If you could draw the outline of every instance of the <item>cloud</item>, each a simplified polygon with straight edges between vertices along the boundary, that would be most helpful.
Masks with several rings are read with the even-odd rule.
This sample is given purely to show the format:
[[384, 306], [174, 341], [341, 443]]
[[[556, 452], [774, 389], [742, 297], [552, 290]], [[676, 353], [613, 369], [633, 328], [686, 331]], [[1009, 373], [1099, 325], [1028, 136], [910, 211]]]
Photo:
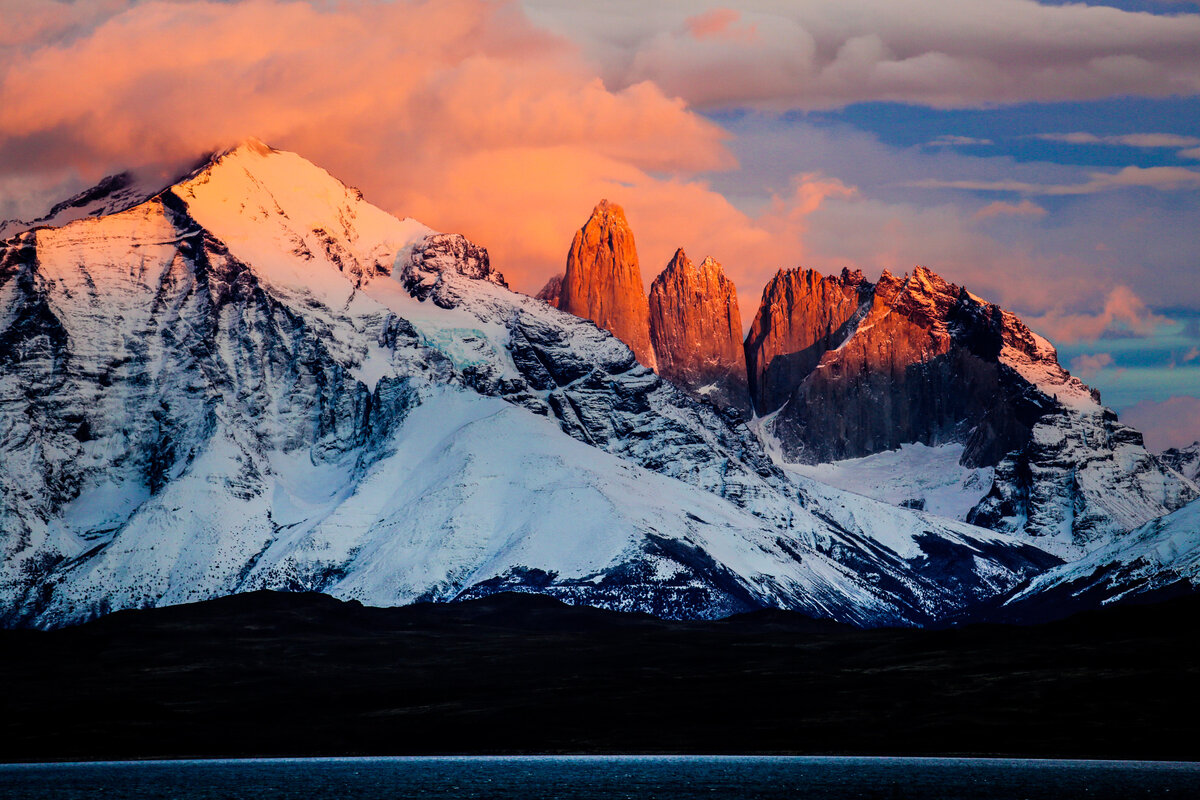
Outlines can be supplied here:
[[1084, 132], [1052, 133], [1034, 134], [1031, 138], [1074, 144], [1116, 145], [1140, 148], [1188, 148], [1200, 145], [1200, 138], [1166, 133], [1140, 133], [1104, 136], [1099, 136]]
[[1081, 354], [1070, 362], [1070, 372], [1076, 375], [1088, 379], [1092, 378], [1103, 369], [1114, 366], [1114, 360], [1110, 353]]
[[1159, 452], [1170, 447], [1182, 447], [1200, 439], [1200, 398], [1189, 396], [1175, 396], [1163, 401], [1143, 401], [1121, 411], [1121, 420], [1144, 433], [1147, 446], [1153, 451]]
[[[754, 214], [736, 208], [699, 175], [736, 167], [727, 132], [645, 80], [612, 88], [599, 79], [570, 42], [535, 27], [516, 4], [469, 0], [336, 4], [265, 0], [238, 2], [75, 3], [29, 28], [34, 39], [0, 42], [0, 187], [40, 203], [78, 189], [78, 182], [129, 167], [188, 162], [207, 149], [251, 135], [302, 155], [363, 190], [369, 200], [399, 215], [412, 216], [440, 230], [459, 231], [488, 247], [496, 264], [518, 288], [532, 291], [563, 265], [572, 234], [601, 196], [624, 204], [634, 227], [647, 281], [664, 267], [678, 245], [723, 260], [751, 306], [771, 272], [803, 259], [806, 218], [831, 198], [853, 195], [853, 188], [820, 174], [803, 172], [775, 191]], [[745, 30], [734, 16], [693, 20], [699, 35], [710, 38]], [[33, 216], [45, 209], [5, 205], [4, 215]]]
[[1180, 151], [1177, 155], [1182, 158], [1197, 160], [1200, 160], [1200, 147]]
[[928, 147], [980, 146], [995, 144], [992, 139], [978, 138], [955, 135], [942, 135], [926, 143]]
[[1170, 324], [1170, 319], [1155, 313], [1127, 286], [1117, 286], [1108, 293], [1102, 310], [1093, 314], [1067, 312], [1060, 309], [1056, 309], [1044, 315], [1027, 320], [1031, 327], [1059, 342], [1094, 341], [1107, 334], [1146, 336], [1153, 334], [1159, 326]]
[[908, 187], [931, 189], [952, 189], [987, 192], [1007, 192], [1031, 195], [1064, 196], [1089, 194], [1127, 188], [1148, 188], [1163, 191], [1185, 190], [1200, 188], [1200, 170], [1170, 166], [1148, 167], [1128, 166], [1115, 173], [1091, 172], [1086, 182], [1075, 184], [1042, 184], [1012, 180], [960, 180], [926, 179], [909, 182]]
[[[678, 246], [720, 259], [739, 288], [747, 324], [766, 280], [779, 268], [804, 265], [830, 272], [846, 266], [901, 272], [920, 262], [1014, 310], [1060, 321], [1066, 333], [1094, 326], [1083, 312], [1102, 308], [1112, 287], [1126, 282], [1147, 299], [1195, 302], [1192, 273], [1174, 267], [1148, 279], [1147, 272], [1168, 259], [1195, 261], [1191, 241], [1165, 230], [1182, 230], [1196, 211], [1179, 195], [1164, 196], [1170, 207], [1149, 209], [1145, 196], [1095, 191], [1085, 209], [1055, 207], [1054, 226], [988, 225], [990, 218], [1039, 216], [1036, 202], [947, 202], [903, 187], [929, 175], [1054, 187], [1085, 183], [1075, 168], [973, 157], [950, 148], [894, 148], [845, 127], [795, 125], [771, 114], [745, 116], [767, 132], [717, 125], [652, 81], [600, 80], [585, 48], [536, 26], [516, 4], [483, 0], [339, 3], [262, 0], [229, 3], [78, 1], [14, 23], [29, 35], [0, 37], [0, 216], [32, 216], [109, 171], [193, 159], [198, 152], [251, 134], [301, 154], [364, 191], [369, 200], [399, 215], [413, 216], [440, 230], [459, 231], [485, 245], [516, 288], [532, 292], [562, 267], [572, 234], [601, 196], [623, 204], [633, 225], [646, 280], [658, 273]], [[755, 31], [765, 49], [791, 29], [763, 24], [761, 9], [689, 6], [672, 29], [683, 47], [727, 48], [733, 76], [753, 53], [738, 39]], [[1004, 239], [1016, 228], [1037, 229], [1039, 241]], [[711, 92], [739, 90], [717, 70]], [[1102, 262], [1091, 244], [1112, 234]], [[654, 21], [662, 13], [656, 4], [645, 11]]]
[[1046, 209], [1027, 199], [1025, 199], [1017, 203], [1012, 203], [1001, 201], [995, 201], [985, 206], [974, 214], [975, 219], [980, 220], [1002, 216], [1029, 217], [1038, 218], [1047, 215]]
[[697, 39], [726, 39], [746, 43], [752, 43], [758, 40], [757, 26], [736, 26], [741, 17], [740, 12], [733, 9], [717, 8], [689, 18], [684, 22], [692, 36]]
[[[648, 79], [694, 105], [707, 108], [816, 109], [869, 101], [905, 102], [940, 107], [982, 107], [994, 104], [1092, 99], [1125, 95], [1168, 96], [1200, 93], [1200, 15], [1135, 13], [1115, 8], [1078, 3], [1047, 5], [1029, 0], [905, 0], [747, 0], [737, 4], [667, 0], [648, 5], [638, 0], [615, 0], [602, 4], [579, 3], [574, 0], [525, 0], [533, 18], [579, 41], [610, 84], [620, 87]], [[736, 5], [739, 25], [758, 30], [755, 40], [738, 42], [725, 37], [698, 38], [687, 20], [714, 15], [714, 22], [728, 18], [730, 5]]]

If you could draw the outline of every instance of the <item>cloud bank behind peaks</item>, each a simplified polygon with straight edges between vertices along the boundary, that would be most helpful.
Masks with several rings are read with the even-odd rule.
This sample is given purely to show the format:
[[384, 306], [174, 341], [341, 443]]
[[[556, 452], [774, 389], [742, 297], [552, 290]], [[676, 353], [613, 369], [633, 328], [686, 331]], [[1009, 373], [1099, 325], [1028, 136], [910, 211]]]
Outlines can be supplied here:
[[1032, 0], [763, 0], [731, 4], [670, 0], [647, 5], [638, 0], [588, 4], [567, 0], [525, 0], [535, 19], [584, 43], [588, 54], [602, 66], [607, 82], [619, 86], [648, 80], [699, 107], [826, 108], [873, 100], [906, 102], [942, 107], [971, 107], [1032, 101], [1086, 100], [1121, 95], [1168, 96], [1200, 93], [1200, 14], [1156, 15], [1082, 4], [1042, 5]]
[[[28, 37], [0, 39], [0, 191], [17, 190], [39, 200], [71, 179], [93, 181], [108, 172], [176, 159], [183, 163], [214, 147], [252, 135], [303, 155], [363, 190], [372, 202], [442, 229], [460, 231], [489, 246], [498, 265], [523, 289], [532, 289], [562, 265], [571, 235], [600, 196], [621, 199], [638, 219], [639, 244], [647, 245], [647, 263], [662, 262], [682, 243], [716, 252], [741, 251], [771, 264], [800, 255], [797, 236], [770, 226], [791, 218], [790, 197], [764, 221], [739, 212], [694, 175], [737, 166], [722, 129], [646, 81], [609, 89], [567, 40], [531, 25], [518, 4], [469, 0], [335, 4], [275, 1], [121, 3], [85, 1], [54, 5], [55, 15], [28, 22]], [[44, 207], [9, 209], [33, 217]]]

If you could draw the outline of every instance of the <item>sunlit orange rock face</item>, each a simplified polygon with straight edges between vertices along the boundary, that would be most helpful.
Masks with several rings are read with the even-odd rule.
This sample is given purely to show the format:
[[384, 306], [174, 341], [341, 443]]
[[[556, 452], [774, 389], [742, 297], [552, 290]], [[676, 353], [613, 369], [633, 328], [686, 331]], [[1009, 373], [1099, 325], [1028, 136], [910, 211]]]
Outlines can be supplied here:
[[1045, 411], [1045, 398], [1001, 362], [1001, 350], [1008, 344], [1036, 348], [1032, 335], [1015, 317], [975, 297], [920, 266], [902, 279], [885, 272], [873, 287], [855, 272], [824, 278], [810, 271], [781, 272], [768, 287], [746, 346], [754, 400], [761, 413], [780, 411], [772, 426], [789, 460], [816, 462], [861, 456], [894, 448], [905, 442], [964, 443], [964, 464], [994, 464], [1006, 453], [1027, 441], [1033, 424]]
[[660, 374], [683, 388], [708, 397], [719, 406], [736, 408], [748, 413], [749, 407], [741, 319], [734, 284], [725, 275], [720, 264], [709, 256], [697, 267], [680, 248], [666, 269], [654, 279], [649, 296], [650, 332]]
[[630, 348], [640, 363], [652, 368], [657, 367], [650, 339], [648, 303], [643, 284], [633, 235], [622, 208], [603, 199], [595, 208], [587, 222], [575, 235], [568, 257], [557, 307], [574, 315], [591, 320], [612, 333]]
[[844, 270], [840, 276], [822, 276], [814, 270], [797, 268], [778, 272], [763, 290], [762, 301], [745, 342], [745, 354], [751, 393], [759, 414], [771, 413], [786, 402], [792, 391], [817, 365], [825, 352], [841, 343], [852, 329], [855, 316], [871, 292], [871, 285], [864, 280], [861, 272]]

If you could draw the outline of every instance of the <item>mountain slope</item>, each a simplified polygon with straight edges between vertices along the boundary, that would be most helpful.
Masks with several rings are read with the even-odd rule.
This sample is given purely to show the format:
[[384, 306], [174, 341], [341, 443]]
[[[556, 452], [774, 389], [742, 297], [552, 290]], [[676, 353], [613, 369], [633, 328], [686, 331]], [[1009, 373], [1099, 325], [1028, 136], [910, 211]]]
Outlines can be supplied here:
[[1158, 456], [1162, 462], [1185, 477], [1193, 481], [1200, 481], [1200, 440], [1190, 445], [1180, 448], [1169, 448]]
[[1040, 621], [1119, 602], [1150, 602], [1178, 595], [1194, 593], [1200, 582], [1200, 503], [1199, 499], [1168, 515], [1148, 523], [1077, 561], [1069, 563], [1038, 576], [1005, 602], [997, 614], [999, 618], [1026, 621]]
[[304, 589], [383, 604], [477, 596], [508, 588], [671, 617], [705, 617], [772, 605], [866, 625], [922, 623], [1006, 591], [1059, 560], [1011, 537], [878, 503], [787, 475], [775, 468], [749, 429], [656, 377], [617, 339], [590, 323], [508, 290], [481, 247], [392, 216], [300, 157], [251, 142], [219, 156], [173, 187], [125, 211], [19, 234], [0, 249], [0, 468], [7, 477], [0, 500], [3, 559], [0, 600], [8, 624], [60, 625], [112, 609], [174, 603], [261, 588]]

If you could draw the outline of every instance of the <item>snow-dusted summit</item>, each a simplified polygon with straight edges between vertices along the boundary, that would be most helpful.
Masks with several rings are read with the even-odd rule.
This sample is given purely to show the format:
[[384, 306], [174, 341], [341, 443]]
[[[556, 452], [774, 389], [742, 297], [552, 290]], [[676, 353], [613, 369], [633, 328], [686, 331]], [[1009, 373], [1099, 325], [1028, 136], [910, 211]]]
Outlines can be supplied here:
[[925, 623], [1009, 590], [1060, 560], [1010, 536], [874, 501], [780, 472], [745, 425], [659, 379], [618, 340], [593, 324], [508, 290], [480, 246], [389, 215], [305, 159], [252, 141], [214, 157], [183, 180], [123, 210], [25, 230], [0, 244], [0, 617], [9, 624], [52, 626], [85, 619], [108, 610], [183, 602], [261, 588], [314, 590], [378, 605], [462, 598], [508, 589], [546, 593], [573, 602], [680, 617], [709, 617], [774, 605], [865, 625]]

